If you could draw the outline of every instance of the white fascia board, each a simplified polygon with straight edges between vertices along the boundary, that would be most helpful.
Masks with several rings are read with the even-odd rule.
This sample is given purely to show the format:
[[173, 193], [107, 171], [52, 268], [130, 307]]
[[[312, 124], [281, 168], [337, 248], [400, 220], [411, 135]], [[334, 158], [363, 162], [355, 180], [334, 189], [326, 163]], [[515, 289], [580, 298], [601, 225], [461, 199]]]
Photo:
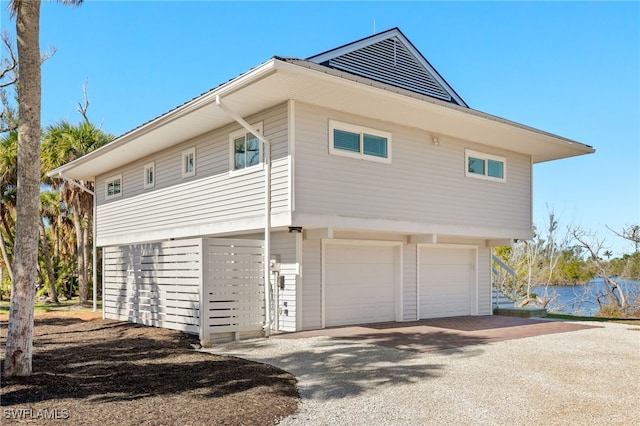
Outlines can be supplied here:
[[[133, 143], [140, 138], [165, 126], [208, 105], [214, 105], [218, 96], [226, 96], [239, 90], [275, 72], [275, 58], [268, 61], [211, 91], [207, 92], [164, 114], [124, 134], [107, 144], [86, 155], [72, 161], [47, 173], [49, 177], [72, 174], [74, 169], [92, 162], [100, 158], [103, 162], [105, 155], [121, 148], [125, 145]], [[148, 145], [140, 150], [147, 155], [168, 147], [163, 145]], [[123, 163], [133, 161], [129, 158], [120, 158], [112, 160], [112, 168], [118, 167]], [[90, 180], [95, 179], [95, 174], [90, 176], [85, 174], [81, 179]]]

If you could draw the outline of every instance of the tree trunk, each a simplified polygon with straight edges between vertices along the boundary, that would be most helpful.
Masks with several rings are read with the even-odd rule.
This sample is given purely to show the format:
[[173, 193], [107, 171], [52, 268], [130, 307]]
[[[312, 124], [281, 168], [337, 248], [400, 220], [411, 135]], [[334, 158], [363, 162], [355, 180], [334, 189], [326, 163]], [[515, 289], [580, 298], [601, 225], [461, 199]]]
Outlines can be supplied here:
[[[601, 276], [605, 284], [611, 303], [615, 305], [622, 310], [628, 309], [628, 304], [624, 292], [617, 283], [606, 275], [607, 271], [601, 267]], [[616, 288], [618, 290], [617, 295], [615, 292]]]
[[84, 255], [83, 255], [85, 267], [85, 277], [87, 298], [88, 300], [88, 286], [92, 276], [92, 257], [91, 234], [91, 221], [88, 214], [83, 222], [85, 226], [83, 232], [83, 243]]
[[73, 221], [76, 234], [76, 244], [77, 266], [79, 293], [79, 304], [86, 304], [87, 300], [87, 289], [86, 270], [84, 254], [85, 253], [84, 246], [84, 231], [80, 214], [78, 203], [74, 201], [74, 208]]
[[39, 225], [40, 229], [40, 239], [47, 272], [47, 276], [49, 284], [49, 295], [48, 300], [53, 304], [59, 304], [55, 283], [55, 276], [53, 268], [52, 259], [50, 255], [49, 245], [48, 240], [46, 235], [46, 231], [43, 218], [40, 217]]
[[16, 33], [20, 71], [18, 87], [18, 112], [19, 116], [18, 135], [18, 174], [17, 213], [13, 271], [14, 277], [6, 344], [5, 367], [5, 376], [30, 376], [32, 372], [34, 301], [38, 259], [38, 236], [40, 175], [41, 87], [41, 61], [39, 45], [40, 0], [13, 2], [16, 13]]

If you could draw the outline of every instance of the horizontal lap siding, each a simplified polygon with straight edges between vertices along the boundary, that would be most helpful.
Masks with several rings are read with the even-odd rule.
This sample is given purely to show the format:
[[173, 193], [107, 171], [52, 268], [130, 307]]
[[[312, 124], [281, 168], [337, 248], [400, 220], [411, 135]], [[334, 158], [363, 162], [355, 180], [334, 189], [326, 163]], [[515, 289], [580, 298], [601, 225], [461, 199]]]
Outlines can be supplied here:
[[[168, 237], [181, 228], [259, 217], [264, 213], [264, 170], [260, 169], [247, 173], [229, 173], [230, 163], [229, 134], [238, 129], [237, 124], [201, 136], [98, 177], [97, 182], [98, 217], [97, 224], [98, 245], [102, 238], [128, 237], [134, 233], [143, 241], [145, 232], [154, 232], [153, 239]], [[290, 159], [288, 154], [287, 115], [286, 105], [282, 105], [248, 119], [250, 123], [263, 122], [265, 135], [272, 143], [272, 181], [271, 202], [274, 213], [289, 210], [289, 181]], [[192, 147], [196, 147], [196, 176], [184, 179], [181, 175], [181, 151]], [[121, 173], [123, 177], [123, 192], [121, 197], [106, 201], [104, 194], [104, 183], [107, 178]], [[143, 189], [143, 166], [151, 161], [155, 163], [156, 184], [154, 188]]]
[[321, 301], [322, 297], [321, 290], [321, 240], [318, 239], [314, 240], [303, 240], [303, 245], [302, 288], [302, 329], [316, 329], [322, 327], [322, 322]]
[[478, 261], [477, 265], [478, 275], [478, 315], [492, 315], [492, 303], [491, 296], [492, 298], [491, 279], [491, 248], [482, 248], [478, 250]]
[[284, 289], [277, 289], [278, 295], [278, 299], [276, 305], [276, 310], [279, 321], [279, 329], [283, 331], [296, 331], [296, 316], [298, 312], [296, 301], [297, 282], [296, 282], [298, 269], [296, 263], [296, 235], [292, 233], [276, 233], [271, 236], [271, 254], [279, 256], [281, 265], [280, 276], [284, 276], [285, 284]]
[[103, 276], [104, 288], [104, 313], [107, 318], [179, 330], [198, 334], [200, 313], [199, 293], [200, 285], [200, 240], [182, 240], [178, 241], [159, 242], [117, 247], [105, 247]]
[[[202, 224], [262, 215], [264, 211], [264, 172], [259, 172], [229, 178], [225, 175], [206, 178], [139, 195], [138, 197], [126, 198], [116, 203], [109, 203], [98, 207], [98, 236], [103, 237], [133, 232], [156, 231], [165, 229], [170, 231], [183, 226]], [[288, 159], [274, 161], [272, 176], [274, 174], [272, 200], [272, 207], [274, 211], [286, 209], [288, 196], [287, 181]]]
[[[484, 148], [481, 144], [442, 137], [440, 146], [431, 144], [431, 137], [427, 132], [298, 103], [296, 111], [296, 188], [305, 188], [296, 192], [296, 211], [331, 215], [402, 220], [429, 223], [523, 229], [530, 230], [531, 168], [529, 157], [511, 152]], [[355, 159], [329, 154], [328, 120], [334, 120], [392, 132], [392, 164], [387, 164]], [[465, 148], [507, 157], [507, 183], [493, 182], [465, 177]]]

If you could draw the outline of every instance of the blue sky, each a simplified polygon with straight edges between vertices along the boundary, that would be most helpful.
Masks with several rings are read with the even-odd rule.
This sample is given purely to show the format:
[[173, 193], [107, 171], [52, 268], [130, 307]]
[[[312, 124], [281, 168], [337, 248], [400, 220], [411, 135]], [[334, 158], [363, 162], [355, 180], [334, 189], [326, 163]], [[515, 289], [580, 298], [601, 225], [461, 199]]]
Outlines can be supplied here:
[[[472, 108], [564, 136], [595, 147], [597, 154], [535, 165], [534, 170], [534, 222], [544, 228], [549, 210], [554, 210], [563, 226], [572, 225], [599, 232], [616, 254], [632, 251], [633, 245], [617, 240], [604, 225], [617, 229], [640, 221], [640, 2], [210, 2], [88, 1], [75, 9], [56, 2], [43, 2], [41, 20], [41, 49], [55, 45], [57, 53], [43, 65], [43, 126], [62, 119], [79, 122], [76, 106], [82, 99], [82, 86], [87, 80], [90, 100], [89, 118], [117, 136], [252, 68], [276, 55], [304, 58], [389, 28], [398, 27]], [[7, 0], [1, 0], [2, 28], [14, 32], [6, 10]]]

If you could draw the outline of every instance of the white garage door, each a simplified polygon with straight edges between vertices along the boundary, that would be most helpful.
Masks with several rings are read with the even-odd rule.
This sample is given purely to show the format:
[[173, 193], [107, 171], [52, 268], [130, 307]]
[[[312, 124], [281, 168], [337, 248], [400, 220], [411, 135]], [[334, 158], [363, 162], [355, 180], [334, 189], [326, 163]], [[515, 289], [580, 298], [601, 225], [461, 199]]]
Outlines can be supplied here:
[[428, 318], [471, 315], [473, 311], [472, 306], [474, 302], [475, 276], [475, 250], [464, 248], [419, 248], [419, 287], [420, 319]]
[[324, 270], [325, 276], [325, 326], [331, 326], [390, 321], [395, 321], [395, 289], [398, 278], [397, 255], [398, 247], [385, 245], [327, 244], [325, 248]]

